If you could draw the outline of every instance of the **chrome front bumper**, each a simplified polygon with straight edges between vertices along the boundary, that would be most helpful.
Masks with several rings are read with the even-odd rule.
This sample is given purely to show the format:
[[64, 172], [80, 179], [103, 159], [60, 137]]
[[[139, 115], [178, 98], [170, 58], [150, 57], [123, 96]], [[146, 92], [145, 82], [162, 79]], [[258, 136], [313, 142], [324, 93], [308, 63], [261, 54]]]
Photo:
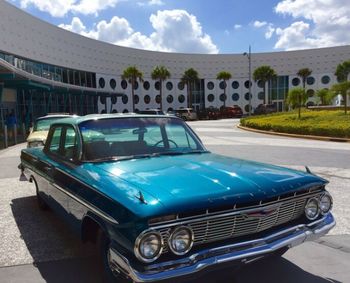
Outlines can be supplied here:
[[136, 282], [150, 282], [168, 279], [181, 276], [189, 275], [209, 267], [229, 262], [236, 261], [244, 263], [256, 258], [286, 247], [293, 247], [307, 241], [311, 241], [324, 235], [335, 226], [335, 220], [332, 214], [330, 213], [320, 219], [308, 224], [303, 224], [287, 228], [262, 238], [249, 241], [236, 243], [215, 248], [208, 249], [200, 251], [188, 257], [176, 260], [149, 265], [146, 267], [145, 271], [141, 272], [132, 267], [127, 259], [112, 248], [109, 250], [110, 264], [113, 271], [123, 273], [132, 280]]

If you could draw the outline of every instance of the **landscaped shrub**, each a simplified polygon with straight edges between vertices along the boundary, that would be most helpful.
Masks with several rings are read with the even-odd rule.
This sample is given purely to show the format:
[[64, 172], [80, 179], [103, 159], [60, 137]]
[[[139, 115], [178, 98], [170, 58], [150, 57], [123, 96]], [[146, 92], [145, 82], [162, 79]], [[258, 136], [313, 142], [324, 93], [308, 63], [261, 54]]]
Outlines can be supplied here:
[[298, 134], [309, 135], [350, 138], [350, 115], [345, 115], [343, 111], [309, 111], [305, 110], [302, 114], [301, 119], [298, 119], [297, 113], [291, 112], [278, 113], [270, 115], [248, 117], [241, 119], [241, 125], [247, 127], [269, 131]]

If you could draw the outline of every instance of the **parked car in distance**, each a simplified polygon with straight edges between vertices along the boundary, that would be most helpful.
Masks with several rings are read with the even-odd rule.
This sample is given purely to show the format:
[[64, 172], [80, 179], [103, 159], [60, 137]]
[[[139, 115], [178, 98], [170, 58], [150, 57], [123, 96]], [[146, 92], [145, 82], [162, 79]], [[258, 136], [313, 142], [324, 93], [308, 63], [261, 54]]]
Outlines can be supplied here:
[[221, 114], [219, 109], [215, 107], [210, 107], [206, 109], [208, 110], [207, 111], [209, 119], [214, 120], [221, 118]]
[[220, 118], [220, 110], [217, 108], [211, 106], [211, 107], [206, 108], [199, 111], [197, 111], [197, 115], [199, 119], [204, 120], [204, 119], [208, 119], [212, 120], [215, 119], [215, 120]]
[[165, 115], [164, 111], [163, 111], [159, 109], [145, 109], [147, 110], [142, 110], [137, 113], [139, 114], [143, 114], [158, 115]]
[[61, 113], [63, 114], [49, 114], [45, 116], [37, 118], [34, 123], [33, 127], [31, 129], [26, 141], [27, 141], [27, 147], [40, 147], [44, 146], [51, 123], [59, 119], [65, 118], [72, 117], [72, 115]]
[[242, 109], [237, 105], [233, 105], [235, 106], [227, 107], [221, 107], [220, 110], [222, 119], [223, 118], [238, 118], [242, 117], [243, 113]]
[[311, 173], [307, 167], [305, 172], [218, 155], [206, 150], [199, 138], [181, 118], [167, 116], [130, 114], [126, 115], [104, 114], [62, 119], [52, 123], [45, 148], [29, 148], [22, 150], [20, 168], [27, 178], [35, 184], [39, 207], [44, 209], [48, 207], [60, 214], [79, 234], [82, 240], [97, 243], [100, 258], [99, 262], [104, 269], [106, 278], [113, 279], [122, 275], [135, 282], [148, 282], [174, 278], [201, 272], [212, 267], [236, 263], [244, 264], [271, 254], [281, 255], [289, 248], [308, 240], [313, 240], [326, 234], [336, 223], [332, 215], [332, 198], [325, 188], [327, 181]]
[[258, 115], [274, 113], [277, 111], [276, 105], [274, 104], [262, 104], [258, 105], [254, 110], [254, 115]]
[[182, 108], [175, 110], [176, 116], [177, 116], [186, 121], [189, 121], [198, 120], [198, 117], [196, 112], [191, 108]]

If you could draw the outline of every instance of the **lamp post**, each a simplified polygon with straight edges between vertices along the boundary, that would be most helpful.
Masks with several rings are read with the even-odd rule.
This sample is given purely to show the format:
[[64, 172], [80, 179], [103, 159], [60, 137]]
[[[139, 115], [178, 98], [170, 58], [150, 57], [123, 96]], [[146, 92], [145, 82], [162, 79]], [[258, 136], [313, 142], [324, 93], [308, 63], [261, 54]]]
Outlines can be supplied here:
[[249, 51], [248, 53], [246, 52], [243, 53], [243, 56], [247, 56], [248, 60], [249, 68], [249, 111], [248, 113], [250, 117], [251, 114], [251, 95], [252, 97], [251, 90], [251, 83], [252, 85], [251, 80], [251, 47], [249, 44]]

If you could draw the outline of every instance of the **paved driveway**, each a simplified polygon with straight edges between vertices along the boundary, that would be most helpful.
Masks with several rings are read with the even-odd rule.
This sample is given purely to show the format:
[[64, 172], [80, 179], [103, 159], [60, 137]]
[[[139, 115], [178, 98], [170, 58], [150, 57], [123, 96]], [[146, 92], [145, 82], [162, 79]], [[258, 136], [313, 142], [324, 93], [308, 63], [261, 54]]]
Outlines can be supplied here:
[[[330, 180], [329, 189], [334, 197], [334, 211], [338, 224], [331, 234], [316, 242], [308, 243], [288, 251], [283, 259], [258, 262], [246, 266], [236, 272], [228, 270], [208, 274], [191, 281], [198, 282], [334, 282], [350, 282], [350, 205], [350, 144], [293, 139], [245, 132], [236, 128], [237, 120], [221, 120], [217, 121], [200, 121], [188, 123], [193, 127], [209, 150], [222, 154], [303, 169], [303, 165], [308, 165], [312, 171]], [[17, 168], [20, 150], [23, 144], [0, 152], [0, 282], [100, 282], [100, 277], [94, 265], [94, 247], [87, 245], [82, 245], [63, 222], [51, 212], [40, 212], [36, 205], [34, 186], [28, 183], [19, 181]]]

